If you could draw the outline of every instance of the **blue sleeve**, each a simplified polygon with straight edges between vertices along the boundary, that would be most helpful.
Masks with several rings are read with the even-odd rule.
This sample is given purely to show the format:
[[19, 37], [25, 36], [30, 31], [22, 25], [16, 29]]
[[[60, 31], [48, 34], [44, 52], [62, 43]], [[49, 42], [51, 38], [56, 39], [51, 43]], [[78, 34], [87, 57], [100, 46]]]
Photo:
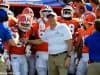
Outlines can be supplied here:
[[7, 40], [7, 41], [13, 38], [12, 32], [8, 26], [6, 26], [5, 29], [4, 33], [5, 35], [5, 40]]

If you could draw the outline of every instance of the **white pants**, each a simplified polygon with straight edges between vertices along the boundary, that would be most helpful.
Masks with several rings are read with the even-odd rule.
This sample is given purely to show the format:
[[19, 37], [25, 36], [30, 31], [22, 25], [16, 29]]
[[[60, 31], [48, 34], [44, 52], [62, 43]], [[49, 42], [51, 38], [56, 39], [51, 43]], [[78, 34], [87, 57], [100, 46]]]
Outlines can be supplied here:
[[13, 75], [28, 75], [28, 69], [26, 57], [25, 55], [18, 55], [12, 54], [11, 57], [11, 63], [13, 71]]
[[36, 52], [36, 66], [37, 74], [40, 75], [47, 75], [48, 67], [48, 52]]
[[88, 53], [84, 53], [83, 52], [82, 57], [77, 67], [76, 75], [86, 75], [87, 71], [88, 63], [89, 58], [89, 54]]
[[29, 72], [28, 70], [29, 74], [30, 75], [35, 75], [35, 55], [30, 55], [32, 56], [27, 56], [28, 66]]

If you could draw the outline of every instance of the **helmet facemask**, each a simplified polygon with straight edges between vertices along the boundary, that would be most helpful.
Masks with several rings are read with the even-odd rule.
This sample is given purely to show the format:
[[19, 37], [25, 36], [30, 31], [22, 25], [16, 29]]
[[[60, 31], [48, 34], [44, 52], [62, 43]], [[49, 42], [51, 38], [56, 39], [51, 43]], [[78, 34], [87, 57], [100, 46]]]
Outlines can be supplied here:
[[64, 9], [63, 12], [63, 16], [64, 18], [68, 18], [72, 16], [71, 11], [70, 9]]
[[71, 18], [72, 17], [73, 9], [71, 6], [66, 5], [61, 11], [61, 14], [63, 18]]
[[30, 30], [31, 28], [31, 27], [30, 23], [20, 23], [19, 28], [21, 31], [26, 32]]

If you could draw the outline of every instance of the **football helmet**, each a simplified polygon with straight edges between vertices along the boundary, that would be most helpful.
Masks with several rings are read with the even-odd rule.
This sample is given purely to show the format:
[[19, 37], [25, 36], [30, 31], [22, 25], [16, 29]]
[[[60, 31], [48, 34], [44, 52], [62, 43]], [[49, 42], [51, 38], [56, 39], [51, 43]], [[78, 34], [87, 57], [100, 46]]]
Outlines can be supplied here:
[[62, 8], [61, 12], [61, 16], [65, 18], [73, 17], [72, 16], [73, 8], [71, 6], [67, 5], [63, 8]]
[[96, 16], [93, 12], [89, 12], [89, 11], [85, 13], [84, 13], [82, 17], [82, 21], [84, 25], [93, 25], [96, 18]]
[[30, 7], [26, 7], [22, 12], [22, 14], [28, 14], [32, 16], [33, 17], [34, 16], [34, 12]]
[[40, 16], [43, 17], [47, 17], [47, 14], [51, 12], [53, 12], [53, 10], [50, 6], [46, 5], [45, 5], [41, 8], [40, 12]]
[[32, 25], [32, 20], [30, 15], [25, 14], [22, 14], [18, 15], [17, 19], [18, 17], [18, 27], [21, 31], [26, 32], [30, 30]]

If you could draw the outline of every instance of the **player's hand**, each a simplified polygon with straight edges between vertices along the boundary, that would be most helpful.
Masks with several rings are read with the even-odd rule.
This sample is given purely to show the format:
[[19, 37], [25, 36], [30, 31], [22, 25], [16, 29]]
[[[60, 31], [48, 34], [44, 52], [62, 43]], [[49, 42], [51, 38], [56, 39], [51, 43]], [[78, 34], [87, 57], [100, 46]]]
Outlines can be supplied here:
[[8, 60], [9, 58], [8, 50], [4, 50], [4, 52], [2, 56], [2, 57], [6, 63], [7, 58]]
[[27, 38], [21, 38], [20, 41], [25, 44], [29, 41], [28, 40]]
[[13, 39], [17, 45], [18, 41], [19, 43], [19, 34], [17, 32], [13, 32]]

